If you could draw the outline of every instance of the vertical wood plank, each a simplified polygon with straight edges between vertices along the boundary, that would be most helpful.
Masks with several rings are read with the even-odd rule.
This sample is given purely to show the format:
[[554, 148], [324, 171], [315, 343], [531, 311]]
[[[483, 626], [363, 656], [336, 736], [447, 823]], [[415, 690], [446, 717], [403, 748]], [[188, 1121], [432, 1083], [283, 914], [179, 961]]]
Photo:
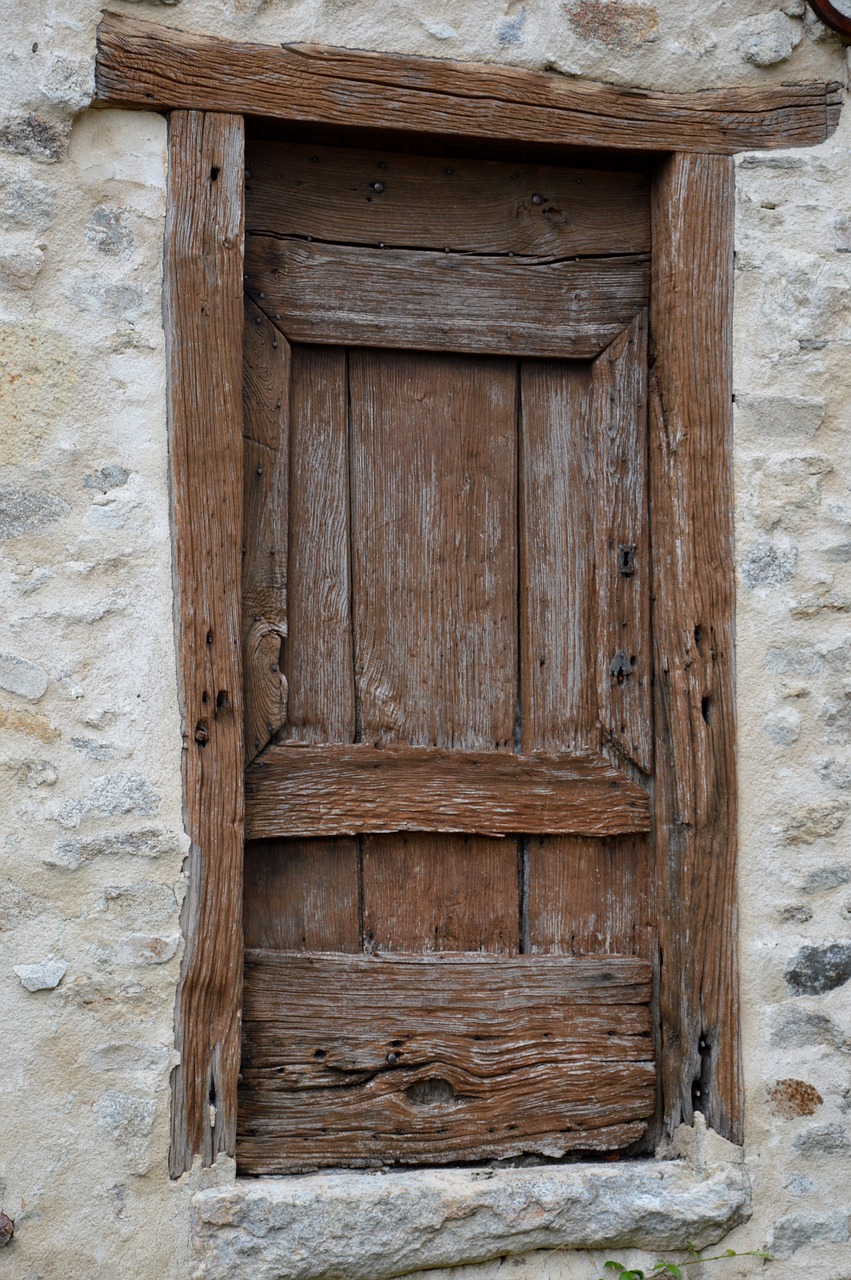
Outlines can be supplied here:
[[244, 680], [246, 764], [250, 763], [280, 729], [286, 719], [287, 687], [280, 665], [282, 644], [287, 634], [287, 564], [289, 436], [288, 429], [291, 355], [288, 341], [246, 297], [243, 364], [244, 506], [242, 589], [242, 635]]
[[284, 654], [289, 690], [288, 722], [284, 736], [289, 740], [312, 743], [353, 741], [355, 733], [354, 682], [352, 656], [350, 564], [349, 465], [346, 352], [340, 348], [294, 346], [293, 350], [290, 457], [291, 467], [289, 559], [290, 625]]
[[654, 268], [651, 304], [650, 455], [654, 607], [657, 854], [661, 964], [662, 1086], [667, 1130], [702, 1109], [710, 1125], [735, 1142], [742, 1138], [742, 1085], [739, 1053], [735, 889], [737, 798], [734, 747], [734, 594], [731, 389], [731, 318], [734, 192], [734, 162], [722, 157], [675, 154], [660, 167], [653, 193]]
[[209, 1165], [219, 1152], [234, 1153], [242, 972], [243, 724], [240, 619], [241, 538], [243, 518], [242, 461], [243, 214], [244, 150], [243, 120], [240, 116], [177, 111], [169, 119], [169, 164], [164, 286], [179, 689], [184, 743], [183, 762], [184, 820], [191, 843], [187, 867], [188, 887], [182, 922], [186, 943], [176, 1004], [176, 1045], [182, 1059], [173, 1074], [171, 1172], [174, 1177], [189, 1169], [196, 1154]]
[[647, 316], [642, 310], [594, 364], [596, 480], [595, 548], [597, 635], [596, 670], [603, 748], [613, 749], [613, 759], [627, 759], [647, 775], [653, 768], [653, 730], [651, 689], [652, 651], [650, 629], [650, 558], [647, 477]]
[[[516, 365], [511, 361], [353, 350], [350, 357], [355, 664], [360, 738], [366, 742], [513, 750], [517, 682], [516, 529]], [[421, 835], [367, 838], [363, 852], [364, 933], [368, 946], [381, 950], [518, 950], [519, 907], [516, 841]]]
[[[289, 631], [282, 655], [289, 689], [285, 739], [308, 743], [351, 742], [355, 733], [350, 590], [348, 436], [345, 350], [296, 346], [291, 350], [289, 544]], [[326, 840], [250, 842], [246, 849], [245, 892], [245, 945], [346, 952], [360, 949], [358, 841], [343, 838]]]
[[357, 845], [353, 840], [310, 840], [248, 841], [245, 852], [245, 945], [289, 951], [358, 952], [361, 947], [358, 900]]
[[[623, 634], [633, 657], [643, 644], [643, 673], [650, 673], [647, 566], [633, 587], [644, 600], [635, 605], [618, 583], [617, 540], [647, 549], [644, 481], [646, 452], [644, 380], [646, 364], [643, 321], [638, 320], [592, 366], [549, 362], [523, 363], [521, 370], [520, 494], [521, 733], [523, 750], [600, 749], [621, 741], [620, 724], [638, 726], [629, 743], [649, 735], [636, 713], [615, 722], [616, 696], [609, 693], [609, 666]], [[532, 953], [647, 953], [651, 895], [651, 849], [645, 837], [603, 840], [561, 836], [527, 841], [526, 945]], [[635, 700], [650, 709], [646, 687]]]

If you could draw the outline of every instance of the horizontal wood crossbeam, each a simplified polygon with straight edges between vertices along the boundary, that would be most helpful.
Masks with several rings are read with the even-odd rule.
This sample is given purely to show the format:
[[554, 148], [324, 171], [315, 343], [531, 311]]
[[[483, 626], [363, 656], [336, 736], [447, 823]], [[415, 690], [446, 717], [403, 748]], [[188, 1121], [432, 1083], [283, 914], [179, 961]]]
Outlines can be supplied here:
[[607, 836], [651, 830], [648, 794], [602, 758], [594, 755], [517, 755], [506, 752], [469, 752], [420, 747], [384, 747], [356, 744], [332, 746], [281, 745], [270, 748], [249, 767], [246, 776], [246, 838], [257, 839], [285, 836], [299, 838], [412, 831], [448, 832], [500, 836], [511, 833]]
[[308, 955], [257, 949], [246, 951], [244, 1027], [237, 1159], [243, 1173], [269, 1174], [313, 1167], [317, 1163], [360, 1167], [395, 1161], [442, 1163], [536, 1152], [555, 1157], [572, 1150], [610, 1150], [624, 1147], [641, 1136], [656, 1105], [651, 1024], [651, 965], [635, 957], [499, 957], [440, 953], [427, 956]]
[[841, 99], [839, 85], [822, 83], [713, 90], [678, 95], [575, 82], [557, 75], [520, 69], [313, 47], [270, 47], [195, 35], [108, 13], [99, 26], [96, 91], [100, 103], [159, 110], [187, 107], [294, 121], [401, 132], [577, 147], [603, 147], [636, 152], [683, 150], [732, 154], [740, 150], [819, 144], [837, 128]]
[[275, 320], [290, 341], [335, 345], [356, 345], [515, 356], [593, 358], [609, 345], [647, 302], [649, 294], [649, 264], [647, 258], [602, 258], [550, 263], [527, 259], [365, 248], [250, 236], [246, 248], [246, 287], [250, 296]]
[[302, 237], [330, 243], [485, 254], [510, 254], [552, 258], [648, 253], [650, 249], [649, 181], [646, 174], [492, 160], [255, 141], [247, 143], [246, 226], [248, 232]]

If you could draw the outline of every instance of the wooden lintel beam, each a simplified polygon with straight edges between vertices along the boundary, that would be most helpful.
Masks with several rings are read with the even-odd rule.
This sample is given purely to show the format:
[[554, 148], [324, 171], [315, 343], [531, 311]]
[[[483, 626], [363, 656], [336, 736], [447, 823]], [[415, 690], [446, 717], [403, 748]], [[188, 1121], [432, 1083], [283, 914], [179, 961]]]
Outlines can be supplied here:
[[720, 154], [821, 143], [837, 128], [841, 101], [840, 85], [823, 83], [735, 88], [676, 94], [576, 82], [555, 74], [513, 68], [310, 46], [266, 46], [191, 34], [107, 12], [99, 27], [96, 72], [96, 97], [102, 104], [158, 110], [199, 109], [335, 126], [570, 147], [602, 147], [635, 152], [687, 150]]
[[298, 838], [407, 831], [434, 831], [489, 835], [573, 833], [598, 837], [650, 830], [649, 795], [601, 757], [593, 755], [516, 755], [505, 752], [469, 752], [420, 747], [379, 747], [357, 744], [330, 746], [283, 745], [267, 749], [246, 772], [246, 838], [257, 839], [285, 836]]

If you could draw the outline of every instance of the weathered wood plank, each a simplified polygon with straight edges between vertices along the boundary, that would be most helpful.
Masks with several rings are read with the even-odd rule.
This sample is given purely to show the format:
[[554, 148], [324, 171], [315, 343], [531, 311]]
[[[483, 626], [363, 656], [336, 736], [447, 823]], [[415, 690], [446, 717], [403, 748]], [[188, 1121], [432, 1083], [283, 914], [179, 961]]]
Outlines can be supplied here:
[[246, 225], [248, 232], [303, 237], [333, 243], [489, 254], [514, 254], [557, 258], [577, 255], [640, 254], [650, 251], [649, 178], [642, 173], [561, 168], [556, 166], [271, 142], [247, 142]]
[[347, 404], [347, 358], [345, 350], [297, 347], [293, 351], [291, 428], [290, 559], [290, 627], [285, 652], [285, 668], [289, 689], [288, 721], [284, 736], [296, 742], [352, 742], [356, 730], [351, 618], [348, 409]]
[[460, 839], [437, 834], [373, 836], [364, 839], [363, 876], [363, 944], [368, 951], [408, 952], [461, 951], [515, 954], [518, 949], [518, 880], [514, 841], [494, 841], [470, 835]]
[[649, 267], [645, 258], [621, 257], [548, 262], [531, 259], [369, 248], [280, 239], [263, 235], [249, 237], [246, 246], [246, 287], [251, 297], [277, 322], [290, 341], [502, 355], [593, 357], [611, 343], [649, 299]]
[[[290, 415], [290, 512], [289, 563], [290, 629], [284, 649], [284, 667], [289, 685], [288, 716], [283, 736], [294, 742], [351, 742], [355, 733], [349, 558], [349, 508], [346, 355], [342, 349], [295, 347], [292, 352]], [[245, 869], [245, 943], [289, 949], [349, 951], [361, 949], [358, 842], [350, 839], [298, 840], [247, 843]], [[292, 834], [285, 824], [277, 829], [280, 835]]]
[[244, 922], [246, 946], [285, 950], [357, 952], [362, 948], [359, 921], [357, 847], [351, 840], [280, 840], [247, 842], [245, 853], [245, 899]]
[[165, 242], [165, 317], [177, 626], [178, 671], [183, 737], [184, 816], [190, 842], [187, 895], [182, 922], [186, 942], [176, 1006], [176, 1043], [181, 1063], [174, 1069], [170, 1166], [175, 1177], [191, 1167], [195, 1155], [212, 1164], [218, 1152], [234, 1152], [242, 974], [243, 717], [240, 630], [240, 553], [243, 518], [242, 358], [243, 122], [239, 116], [178, 111], [170, 116], [167, 219]]
[[841, 101], [840, 85], [822, 83], [741, 88], [674, 94], [579, 83], [561, 76], [508, 67], [462, 64], [442, 60], [309, 47], [264, 46], [193, 35], [121, 15], [105, 14], [98, 29], [96, 91], [99, 102], [146, 109], [203, 108], [273, 118], [398, 132], [638, 151], [685, 149], [730, 154], [743, 150], [818, 144], [836, 129]]
[[525, 751], [600, 750], [594, 668], [596, 649], [594, 538], [596, 467], [593, 367], [588, 364], [525, 362], [521, 363], [520, 492], [520, 625], [521, 629], [520, 720], [522, 746]]
[[602, 836], [650, 829], [650, 810], [646, 791], [601, 757], [592, 755], [518, 755], [506, 751], [470, 752], [437, 748], [357, 744], [350, 746], [271, 746], [246, 772], [246, 831], [252, 839], [285, 834], [301, 837], [412, 831], [461, 832], [499, 836], [511, 833], [575, 833]]
[[655, 1092], [650, 1010], [650, 965], [632, 958], [577, 960], [444, 955], [437, 957], [306, 956], [252, 949], [246, 955], [246, 994], [238, 1160], [244, 1173], [270, 1172], [332, 1164], [347, 1166], [428, 1161], [435, 1163], [537, 1152], [554, 1157], [571, 1150], [608, 1150], [639, 1138], [654, 1108]]
[[246, 302], [243, 365], [244, 503], [242, 585], [242, 629], [246, 763], [251, 761], [282, 726], [286, 719], [287, 685], [280, 666], [282, 645], [287, 635], [287, 562], [290, 364], [290, 348], [285, 338], [247, 298]]
[[[356, 673], [360, 736], [363, 742], [493, 751], [512, 749], [516, 701], [516, 373], [513, 363], [477, 358], [361, 351], [350, 353], [350, 389], [352, 424], [352, 531]], [[416, 950], [440, 939], [464, 949], [515, 950], [518, 944], [519, 892], [514, 841], [417, 835], [363, 840], [363, 898], [366, 941], [376, 949]], [[430, 864], [428, 897], [417, 893], [417, 880], [408, 880], [408, 868]], [[384, 892], [391, 883], [411, 888], [388, 901]], [[495, 898], [502, 902], [498, 914], [491, 914]], [[483, 881], [490, 881], [490, 893], [481, 895]]]
[[653, 763], [652, 660], [650, 625], [650, 550], [647, 481], [647, 313], [641, 312], [593, 365], [596, 451], [594, 541], [596, 592], [597, 643], [594, 665], [597, 680], [598, 710], [604, 744], [649, 774]]
[[672, 157], [658, 174], [652, 220], [657, 254], [651, 312], [650, 454], [655, 670], [654, 697], [657, 728], [656, 818], [663, 1048], [661, 1069], [665, 1118], [669, 1131], [701, 1109], [712, 1127], [734, 1141], [742, 1141], [742, 1085], [739, 1053], [736, 930], [736, 835], [737, 809], [733, 646], [734, 632], [731, 375], [734, 172], [729, 160], [684, 154]]
[[[618, 588], [611, 584], [617, 573], [617, 547], [608, 560], [609, 527], [634, 501], [641, 488], [629, 475], [638, 462], [635, 421], [618, 398], [645, 375], [630, 372], [630, 365], [644, 353], [629, 347], [630, 330], [592, 365], [522, 364], [521, 479], [521, 738], [525, 751], [599, 750], [606, 744], [599, 687], [608, 680], [611, 655], [601, 658], [601, 637], [609, 646], [624, 617], [611, 613], [620, 604]], [[526, 841], [524, 945], [531, 953], [647, 952], [651, 873], [648, 839], [590, 840], [572, 836], [543, 837]], [[626, 427], [632, 466], [618, 467], [622, 428]], [[625, 481], [630, 502], [618, 505], [618, 480]], [[647, 564], [637, 586], [648, 595]], [[636, 606], [646, 622], [647, 602]], [[635, 540], [645, 548], [646, 539], [636, 533]]]

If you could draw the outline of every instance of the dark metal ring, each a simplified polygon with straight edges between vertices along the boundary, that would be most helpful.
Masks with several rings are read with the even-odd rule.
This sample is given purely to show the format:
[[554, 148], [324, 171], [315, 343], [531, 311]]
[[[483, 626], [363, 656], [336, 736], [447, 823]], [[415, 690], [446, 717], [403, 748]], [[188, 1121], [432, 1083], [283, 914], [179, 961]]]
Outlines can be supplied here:
[[808, 0], [810, 6], [822, 22], [836, 32], [847, 37], [851, 38], [851, 17], [840, 12], [830, 0]]

